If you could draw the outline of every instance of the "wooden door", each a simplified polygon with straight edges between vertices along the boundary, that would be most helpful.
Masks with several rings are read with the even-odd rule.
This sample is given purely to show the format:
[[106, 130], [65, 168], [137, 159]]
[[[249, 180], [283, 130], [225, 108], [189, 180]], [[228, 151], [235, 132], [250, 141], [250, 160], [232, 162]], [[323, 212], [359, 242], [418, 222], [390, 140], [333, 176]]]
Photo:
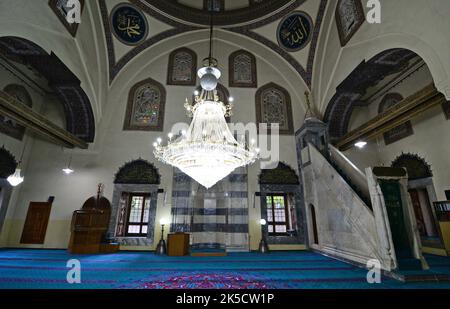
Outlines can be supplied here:
[[401, 259], [412, 258], [412, 251], [407, 230], [406, 227], [403, 209], [400, 187], [400, 183], [395, 180], [380, 180], [380, 186], [383, 193], [391, 230], [392, 238], [394, 243], [397, 259]]
[[418, 228], [419, 232], [421, 236], [427, 236], [426, 227], [423, 214], [422, 211], [422, 207], [420, 201], [419, 195], [419, 191], [415, 189], [410, 189], [409, 192], [411, 199], [415, 215]]
[[318, 236], [318, 232], [317, 221], [315, 209], [313, 205], [310, 205], [311, 215], [312, 222], [313, 228], [313, 243], [315, 244], [319, 244]]
[[47, 202], [31, 202], [28, 211], [23, 230], [21, 239], [21, 243], [26, 244], [43, 244], [45, 239], [46, 232], [50, 215], [51, 209], [52, 204]]

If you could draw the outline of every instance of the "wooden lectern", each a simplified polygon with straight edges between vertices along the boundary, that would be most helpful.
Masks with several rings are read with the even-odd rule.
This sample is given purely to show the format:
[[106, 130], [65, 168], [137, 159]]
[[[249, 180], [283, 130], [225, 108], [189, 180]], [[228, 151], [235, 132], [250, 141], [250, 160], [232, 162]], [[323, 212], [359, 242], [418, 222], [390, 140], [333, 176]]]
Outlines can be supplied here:
[[102, 243], [105, 235], [108, 229], [111, 209], [109, 201], [105, 198], [101, 196], [101, 185], [99, 185], [97, 196], [94, 196], [88, 199], [83, 205], [81, 210], [74, 211], [71, 226], [71, 235], [68, 248], [69, 252], [73, 254], [94, 254], [103, 252], [108, 253], [116, 252], [119, 248], [118, 244], [112, 244]]
[[184, 233], [174, 233], [168, 235], [168, 248], [167, 252], [168, 256], [185, 256], [189, 254], [190, 238], [190, 234]]

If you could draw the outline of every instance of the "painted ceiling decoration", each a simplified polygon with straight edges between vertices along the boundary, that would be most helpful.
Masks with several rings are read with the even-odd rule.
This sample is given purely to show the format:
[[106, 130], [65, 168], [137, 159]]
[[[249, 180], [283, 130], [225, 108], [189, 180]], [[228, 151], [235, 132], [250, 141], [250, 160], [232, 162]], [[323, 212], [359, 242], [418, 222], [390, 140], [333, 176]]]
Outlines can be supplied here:
[[308, 45], [312, 38], [313, 23], [312, 19], [306, 12], [300, 11], [295, 12], [291, 13], [282, 20], [279, 25], [277, 31], [277, 37], [279, 45], [286, 50], [290, 52], [295, 52], [303, 49]]
[[417, 54], [409, 50], [403, 49], [389, 49], [377, 55], [368, 61], [364, 61], [336, 88], [336, 93], [330, 101], [327, 107], [324, 118], [324, 122], [328, 123], [329, 129], [329, 134], [332, 141], [339, 139], [347, 133], [351, 115], [355, 106], [363, 106], [368, 105], [362, 99], [369, 88], [378, 84], [384, 77], [401, 71], [408, 66], [410, 60], [417, 57]]
[[335, 17], [341, 45], [343, 47], [347, 44], [356, 33], [365, 21], [364, 10], [362, 5], [361, 0], [339, 0], [335, 13]]
[[0, 52], [4, 54], [7, 58], [17, 61], [31, 67], [48, 80], [50, 86], [55, 92], [64, 108], [66, 119], [66, 130], [83, 140], [89, 143], [93, 142], [95, 134], [95, 122], [91, 104], [89, 98], [81, 87], [80, 81], [64, 64], [53, 52], [49, 54], [39, 46], [25, 39], [14, 37], [2, 37], [0, 40]]
[[[214, 16], [214, 24], [217, 26], [227, 26], [236, 24], [247, 23], [259, 19], [276, 11], [292, 2], [292, 0], [272, 0], [268, 1], [254, 1], [252, 5], [236, 9], [227, 10], [223, 9]], [[210, 12], [207, 5], [202, 9], [195, 8], [184, 4], [174, 0], [167, 0], [163, 1], [159, 0], [141, 0], [141, 2], [151, 6], [165, 13], [178, 19], [189, 23], [193, 23], [198, 25], [209, 26]], [[221, 6], [223, 8], [223, 2]]]
[[[308, 59], [306, 69], [290, 54], [276, 43], [258, 34], [253, 30], [279, 20], [302, 5], [307, 0], [277, 0], [275, 1], [257, 1], [250, 7], [234, 10], [219, 12], [213, 17], [216, 25], [223, 26], [222, 30], [228, 31], [249, 37], [276, 52], [290, 64], [305, 82], [306, 86], [311, 88], [313, 64], [320, 31], [328, 0], [320, 0], [319, 11], [312, 29]], [[123, 68], [139, 54], [161, 41], [180, 34], [192, 31], [204, 29], [207, 24], [209, 27], [210, 11], [192, 8], [173, 1], [147, 0], [130, 0], [130, 3], [152, 17], [173, 27], [156, 35], [148, 37], [145, 41], [135, 47], [118, 60], [115, 55], [112, 31], [109, 19], [109, 14], [105, 0], [99, 0], [99, 4], [107, 43], [110, 85]], [[185, 24], [167, 16], [173, 16], [182, 21], [190, 23]], [[268, 16], [255, 22], [250, 22], [264, 16]], [[283, 7], [276, 14], [269, 14]], [[232, 26], [239, 23], [248, 23], [244, 25]]]
[[[75, 37], [78, 30], [79, 24], [77, 23], [69, 23], [66, 18], [68, 13], [69, 8], [65, 5], [67, 5], [67, 0], [49, 0], [49, 5], [56, 15], [61, 22], [72, 36], [73, 37]], [[81, 8], [81, 12], [83, 12], [85, 2], [84, 0], [80, 0]]]
[[111, 14], [110, 21], [111, 26], [113, 33], [117, 39], [121, 42], [126, 45], [138, 45], [146, 39], [148, 35], [149, 29], [146, 17], [139, 9], [127, 3], [121, 3], [114, 7]]

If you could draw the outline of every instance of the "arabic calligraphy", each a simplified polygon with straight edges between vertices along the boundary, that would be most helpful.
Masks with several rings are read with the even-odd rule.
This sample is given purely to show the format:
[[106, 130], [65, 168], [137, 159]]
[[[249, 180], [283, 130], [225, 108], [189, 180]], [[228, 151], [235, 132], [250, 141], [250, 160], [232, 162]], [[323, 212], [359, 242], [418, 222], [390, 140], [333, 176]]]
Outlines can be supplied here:
[[116, 7], [111, 15], [111, 22], [113, 30], [117, 38], [123, 43], [129, 45], [135, 45], [143, 41], [147, 37], [148, 31], [148, 27], [146, 19], [144, 15], [137, 9], [127, 4], [121, 4]]
[[302, 12], [293, 12], [282, 20], [278, 28], [277, 34], [278, 38], [279, 45], [285, 49], [292, 52], [302, 50], [310, 41], [312, 36], [312, 32], [313, 26], [312, 20], [306, 13]]

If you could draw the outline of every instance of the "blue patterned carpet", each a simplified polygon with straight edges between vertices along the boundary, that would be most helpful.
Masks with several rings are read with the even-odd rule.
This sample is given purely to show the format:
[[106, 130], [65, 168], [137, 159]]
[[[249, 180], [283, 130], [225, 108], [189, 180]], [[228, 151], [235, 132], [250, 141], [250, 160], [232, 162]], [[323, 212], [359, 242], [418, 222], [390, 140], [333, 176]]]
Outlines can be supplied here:
[[[272, 252], [266, 256], [256, 253], [237, 253], [222, 257], [161, 257], [149, 252], [126, 252], [104, 255], [71, 255], [62, 250], [34, 250], [0, 249], [0, 289], [109, 289], [113, 288], [136, 289], [184, 288], [229, 289], [343, 289], [414, 289], [418, 288], [433, 289], [450, 289], [450, 282], [414, 283], [403, 283], [384, 277], [381, 284], [370, 285], [366, 281], [366, 271], [362, 269], [310, 252]], [[81, 263], [81, 284], [68, 284], [66, 278], [68, 270], [66, 264], [69, 259], [78, 259]], [[434, 271], [450, 275], [450, 258], [427, 256], [427, 260]]]

